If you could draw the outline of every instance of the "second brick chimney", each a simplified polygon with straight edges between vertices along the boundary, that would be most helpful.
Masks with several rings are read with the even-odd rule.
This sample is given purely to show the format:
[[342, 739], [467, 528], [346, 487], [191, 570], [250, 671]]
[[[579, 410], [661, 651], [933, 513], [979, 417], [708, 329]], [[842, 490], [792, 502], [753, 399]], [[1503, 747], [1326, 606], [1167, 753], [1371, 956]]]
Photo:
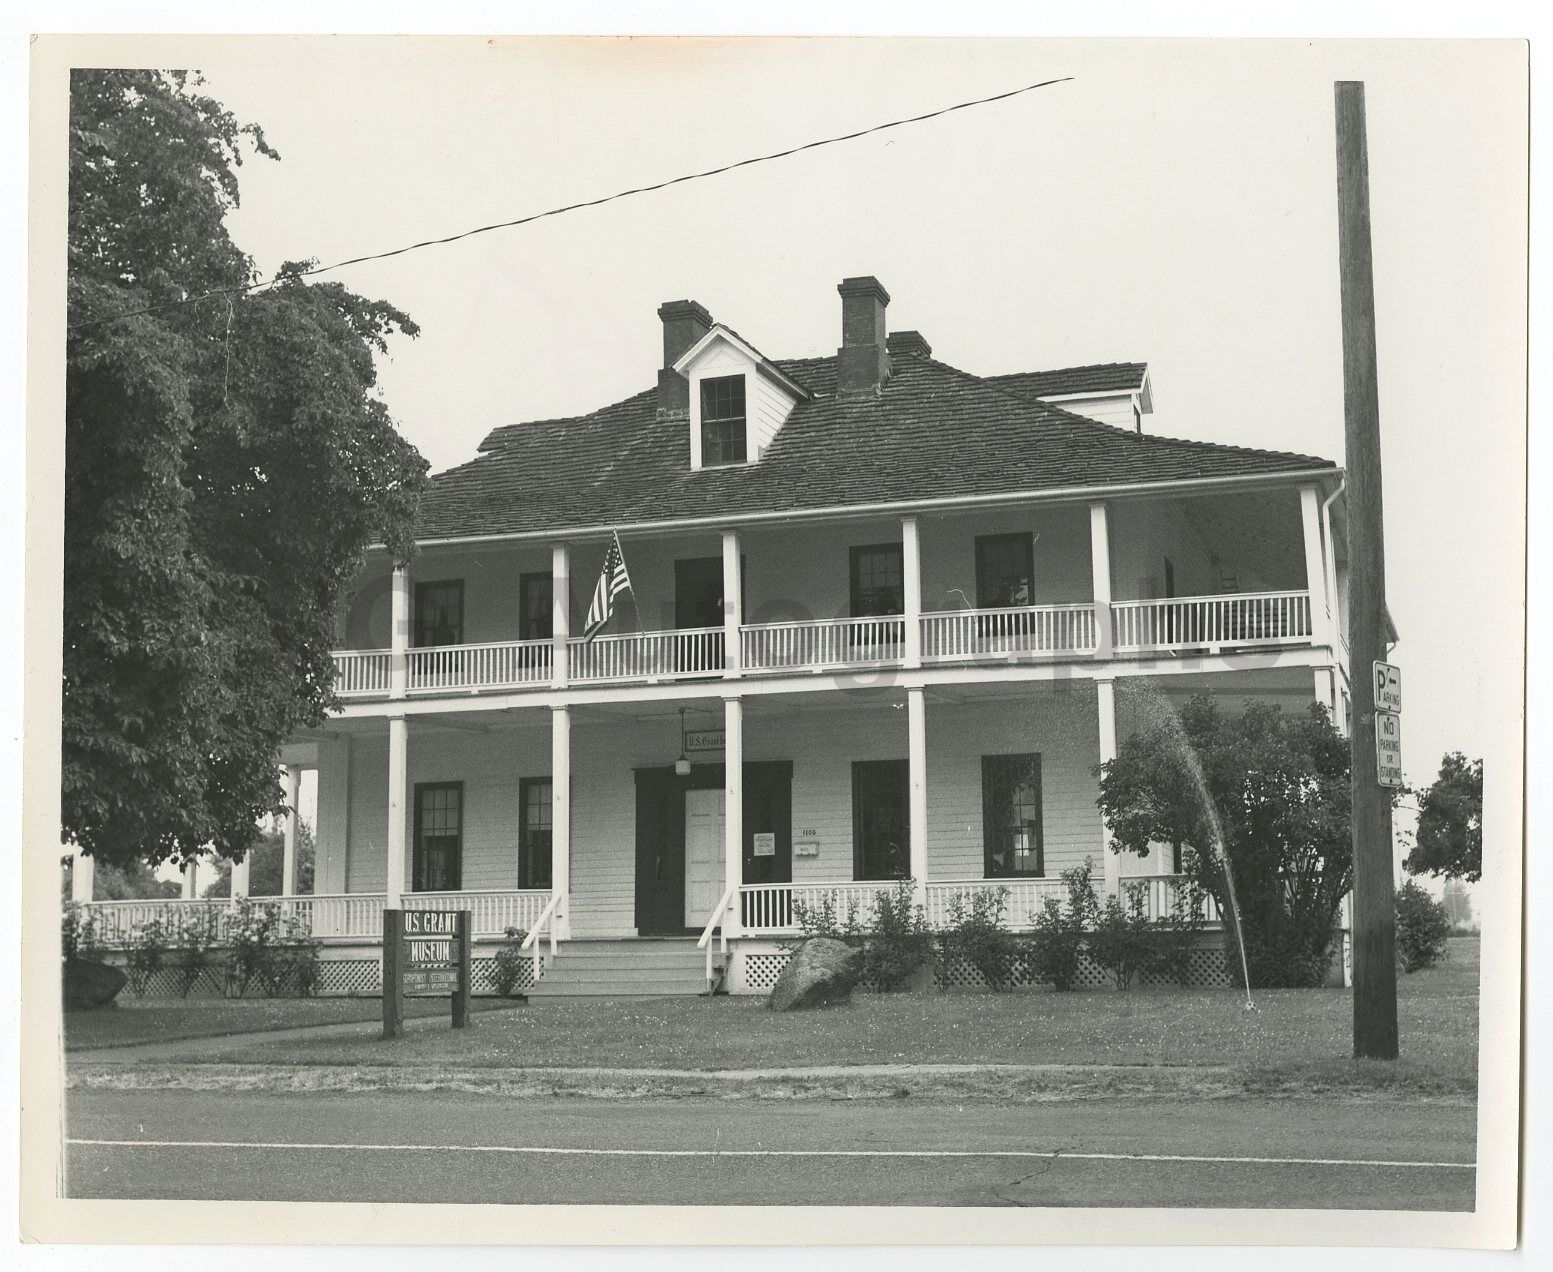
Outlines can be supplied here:
[[712, 319], [708, 311], [695, 301], [677, 300], [663, 303], [658, 310], [663, 330], [663, 362], [658, 374], [657, 406], [659, 415], [689, 416], [689, 384], [686, 378], [673, 369], [674, 364], [711, 329]]
[[842, 300], [843, 341], [838, 353], [838, 393], [852, 395], [877, 393], [889, 377], [890, 365], [887, 349], [886, 309], [891, 297], [877, 279], [870, 275], [845, 279], [837, 288]]

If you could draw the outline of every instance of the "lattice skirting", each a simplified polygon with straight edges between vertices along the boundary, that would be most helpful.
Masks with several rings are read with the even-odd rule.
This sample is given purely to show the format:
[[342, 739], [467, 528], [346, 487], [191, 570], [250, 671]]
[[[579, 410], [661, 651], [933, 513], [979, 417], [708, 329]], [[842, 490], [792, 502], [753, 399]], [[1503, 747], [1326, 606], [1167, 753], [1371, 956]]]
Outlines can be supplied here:
[[[378, 996], [382, 993], [381, 963], [378, 958], [330, 959], [326, 957], [320, 960], [316, 996]], [[164, 968], [152, 976], [142, 997], [147, 998], [177, 998], [183, 996], [179, 978], [173, 969]], [[495, 968], [494, 958], [476, 958], [472, 960], [472, 992], [478, 996], [494, 995], [496, 991], [492, 978]], [[187, 996], [191, 998], [222, 997], [224, 976], [220, 968], [206, 967]], [[516, 991], [521, 992], [534, 985], [532, 961], [524, 957]], [[245, 998], [264, 997], [262, 987], [251, 983]], [[121, 996], [128, 1001], [136, 996], [127, 986]], [[294, 987], [287, 986], [282, 996], [294, 993]]]
[[[787, 952], [748, 951], [737, 954], [742, 961], [742, 987], [746, 993], [766, 993], [773, 987], [790, 956]], [[1217, 945], [1208, 945], [1193, 951], [1187, 988], [1229, 988], [1231, 984], [1222, 948]], [[1074, 989], [1105, 989], [1113, 987], [1113, 979], [1105, 969], [1084, 956], [1080, 962]], [[943, 977], [947, 988], [986, 988], [986, 982], [980, 973], [962, 960], [957, 960]], [[1176, 987], [1177, 982], [1165, 976], [1149, 975], [1138, 978], [1136, 984], [1148, 988]], [[1014, 983], [1017, 988], [1025, 983], [1022, 977]]]

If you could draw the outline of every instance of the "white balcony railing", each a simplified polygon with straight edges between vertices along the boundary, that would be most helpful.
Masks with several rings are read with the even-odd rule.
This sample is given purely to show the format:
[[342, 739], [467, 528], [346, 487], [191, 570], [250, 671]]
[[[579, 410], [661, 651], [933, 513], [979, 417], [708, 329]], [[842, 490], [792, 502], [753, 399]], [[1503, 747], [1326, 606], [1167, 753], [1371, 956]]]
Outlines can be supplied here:
[[336, 690], [341, 697], [375, 695], [386, 695], [390, 687], [390, 650], [342, 650], [333, 652], [336, 677]]
[[[1308, 592], [1288, 591], [1112, 602], [1113, 650], [1122, 657], [1164, 652], [1307, 644], [1314, 633]], [[1035, 657], [1082, 657], [1096, 654], [1100, 635], [1095, 605], [1081, 603], [929, 613], [920, 617], [922, 659], [930, 665]], [[899, 665], [905, 656], [905, 617], [891, 615], [744, 625], [739, 633], [743, 672], [760, 674]], [[569, 641], [567, 669], [571, 683], [645, 682], [720, 676], [724, 670], [724, 631], [720, 627], [630, 633]], [[407, 693], [421, 695], [550, 686], [553, 682], [552, 643], [540, 640], [411, 649], [407, 654]], [[390, 652], [343, 650], [334, 652], [338, 692], [345, 697], [386, 696], [390, 693]]]
[[407, 688], [412, 694], [518, 686], [528, 684], [548, 684], [551, 678], [552, 644], [547, 639], [440, 647], [413, 648], [408, 651]]
[[569, 676], [574, 681], [608, 681], [692, 678], [720, 674], [723, 667], [723, 629], [719, 627], [648, 632], [596, 637], [591, 643], [577, 638], [571, 641], [569, 651]]
[[[154, 920], [162, 921], [172, 941], [213, 914], [218, 937], [224, 937], [235, 908], [229, 899], [172, 899], [90, 902], [84, 908], [94, 921], [98, 939], [109, 946], [126, 944], [136, 927]], [[303, 931], [317, 938], [374, 940], [381, 938], [386, 897], [380, 893], [252, 897], [254, 903], [277, 903], [284, 918], [297, 920]], [[501, 936], [509, 926], [529, 931], [552, 896], [548, 890], [480, 890], [459, 892], [423, 892], [403, 895], [402, 906], [406, 909], [469, 910], [475, 936]]]
[[899, 661], [903, 654], [904, 618], [900, 616], [873, 616], [869, 617], [747, 625], [741, 629], [743, 664], [747, 671], [767, 671], [819, 669]]
[[922, 656], [925, 661], [972, 661], [982, 658], [1001, 659], [1020, 654], [1056, 655], [1093, 653], [1098, 644], [1094, 604], [1082, 604], [954, 611], [922, 614]]
[[1308, 643], [1312, 635], [1309, 594], [1303, 590], [1140, 601], [1112, 602], [1115, 650], [1120, 653], [1206, 649], [1213, 652], [1226, 647]]

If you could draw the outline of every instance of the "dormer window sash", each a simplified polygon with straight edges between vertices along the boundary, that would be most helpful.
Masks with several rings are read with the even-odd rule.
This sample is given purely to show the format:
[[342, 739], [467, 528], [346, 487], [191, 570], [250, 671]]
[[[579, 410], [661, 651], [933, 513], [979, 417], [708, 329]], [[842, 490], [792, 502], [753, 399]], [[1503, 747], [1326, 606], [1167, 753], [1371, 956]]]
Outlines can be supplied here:
[[706, 467], [745, 463], [747, 458], [747, 409], [746, 376], [739, 375], [708, 377], [700, 380], [699, 404], [700, 408], [701, 466]]

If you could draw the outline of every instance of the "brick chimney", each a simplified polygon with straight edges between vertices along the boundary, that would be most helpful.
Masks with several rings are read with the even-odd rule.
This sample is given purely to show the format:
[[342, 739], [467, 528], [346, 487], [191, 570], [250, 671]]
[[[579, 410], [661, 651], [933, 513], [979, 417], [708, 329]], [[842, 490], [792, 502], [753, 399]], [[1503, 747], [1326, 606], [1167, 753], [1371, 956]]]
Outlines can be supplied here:
[[673, 369], [674, 364], [710, 330], [712, 319], [708, 311], [696, 302], [689, 300], [676, 300], [663, 303], [658, 311], [663, 331], [663, 362], [658, 374], [657, 403], [659, 416], [672, 415], [689, 417], [689, 384], [687, 379]]
[[885, 311], [890, 299], [888, 293], [874, 276], [847, 278], [837, 287], [842, 299], [843, 342], [838, 352], [838, 393], [851, 395], [877, 393], [890, 374]]

